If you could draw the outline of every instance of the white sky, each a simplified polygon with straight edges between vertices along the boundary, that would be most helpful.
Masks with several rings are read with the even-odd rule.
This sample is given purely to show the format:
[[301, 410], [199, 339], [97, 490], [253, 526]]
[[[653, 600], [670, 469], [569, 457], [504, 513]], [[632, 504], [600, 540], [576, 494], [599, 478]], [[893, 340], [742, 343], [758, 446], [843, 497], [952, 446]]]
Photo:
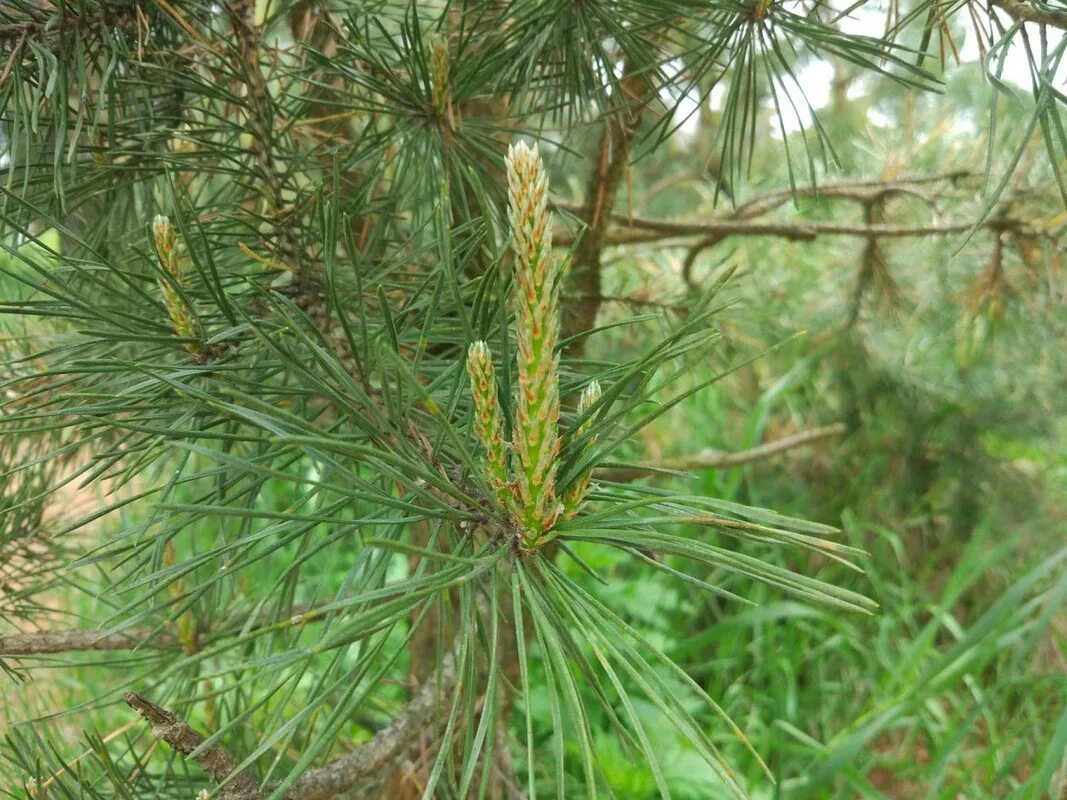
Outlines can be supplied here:
[[[817, 111], [829, 103], [834, 68], [828, 60], [814, 60], [797, 73], [799, 87], [787, 81], [785, 89], [799, 113], [795, 113], [784, 95], [780, 95], [785, 130], [790, 133], [799, 130], [801, 121], [807, 128], [812, 122], [808, 106]], [[884, 33], [885, 9], [874, 3], [856, 10], [836, 23], [844, 33], [881, 37]], [[1031, 75], [1028, 60], [1020, 35], [1016, 34], [1007, 50], [1001, 74], [1002, 79], [1028, 93], [1031, 88]], [[979, 62], [981, 57], [978, 38], [968, 19], [962, 39], [956, 40], [961, 65]], [[696, 113], [698, 97], [693, 93], [679, 102], [678, 118], [687, 118], [679, 131], [681, 138], [689, 138], [697, 132], [699, 123]], [[720, 84], [713, 87], [709, 100], [713, 109], [722, 109], [725, 92]], [[1048, 49], [1053, 50], [1062, 40], [1063, 32], [1049, 30]], [[1028, 23], [1026, 27], [1032, 43], [1038, 43], [1038, 26]], [[1060, 86], [1067, 86], [1067, 58], [1057, 80]], [[873, 124], [884, 123], [884, 115], [872, 108], [870, 114]], [[831, 0], [832, 6], [843, 11], [851, 3], [840, 0]], [[945, 69], [949, 72], [958, 66], [951, 56]], [[1006, 29], [1011, 23], [1007, 16], [999, 14]], [[863, 87], [852, 85], [851, 93], [861, 92]], [[673, 65], [675, 71], [681, 68], [681, 62]], [[774, 130], [773, 135], [780, 138], [780, 131]], [[772, 107], [769, 99], [766, 106]]]
[[[795, 86], [786, 85], [801, 113], [799, 118], [791, 112], [787, 104], [782, 104], [786, 132], [796, 132], [800, 127], [801, 120], [807, 128], [812, 120], [804, 101], [817, 111], [828, 103], [834, 67], [827, 61], [819, 60], [806, 65], [797, 75], [802, 92]], [[884, 33], [885, 11], [876, 4], [859, 8], [836, 23], [844, 33], [881, 37]], [[1020, 36], [1016, 34], [1007, 50], [1001, 74], [1003, 80], [1028, 92], [1031, 87], [1031, 75], [1027, 56]], [[956, 40], [961, 65], [980, 61], [979, 41], [969, 20], [962, 41]], [[1056, 47], [1064, 35], [1061, 31], [1049, 31], [1048, 46], [1050, 50]], [[1037, 25], [1027, 24], [1031, 42], [1039, 42]], [[1067, 85], [1067, 64], [1065, 64], [1058, 83]], [[833, 0], [831, 5], [842, 10], [849, 7], [838, 0]], [[946, 66], [946, 72], [956, 68], [955, 60], [950, 58]], [[879, 123], [879, 112], [871, 111], [872, 122]], [[1007, 29], [1010, 25], [1008, 16], [1001, 14], [1001, 19]], [[713, 94], [712, 100], [713, 106], [717, 99]]]

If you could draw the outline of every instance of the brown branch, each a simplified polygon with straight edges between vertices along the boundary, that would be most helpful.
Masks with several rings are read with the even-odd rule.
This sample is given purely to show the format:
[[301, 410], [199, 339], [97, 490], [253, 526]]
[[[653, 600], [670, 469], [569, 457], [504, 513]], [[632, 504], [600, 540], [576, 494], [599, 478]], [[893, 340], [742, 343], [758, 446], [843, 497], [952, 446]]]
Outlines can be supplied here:
[[780, 453], [821, 439], [833, 437], [846, 433], [845, 423], [834, 423], [767, 442], [749, 449], [731, 453], [715, 450], [706, 450], [694, 455], [684, 456], [651, 464], [632, 467], [610, 468], [598, 471], [597, 478], [619, 482], [632, 481], [647, 474], [665, 470], [678, 471], [729, 468], [772, 457]]
[[[960, 233], [969, 231], [971, 223], [916, 226], [900, 225], [869, 225], [829, 222], [781, 222], [756, 219], [795, 198], [852, 200], [865, 206], [893, 195], [913, 195], [932, 207], [936, 200], [921, 186], [936, 182], [955, 182], [970, 175], [967, 171], [955, 171], [939, 175], [921, 176], [893, 181], [847, 181], [816, 186], [774, 190], [750, 199], [728, 214], [704, 222], [663, 220], [614, 214], [610, 220], [622, 229], [601, 235], [600, 246], [658, 241], [667, 238], [701, 236], [707, 240], [690, 250], [693, 258], [703, 250], [730, 236], [764, 236], [779, 237], [794, 241], [811, 241], [823, 235], [854, 236], [868, 238], [874, 236], [903, 237]], [[555, 200], [553, 208], [585, 218], [586, 206]], [[986, 222], [989, 227], [1023, 227], [1025, 223], [1002, 219]], [[560, 235], [553, 240], [557, 246], [568, 247], [574, 244], [575, 236]]]
[[721, 234], [716, 234], [704, 238], [695, 244], [689, 247], [683, 263], [681, 272], [683, 280], [688, 287], [693, 290], [697, 289], [696, 283], [693, 279], [693, 272], [697, 259], [703, 252], [716, 246], [725, 236]]
[[684, 314], [689, 313], [691, 307], [688, 303], [676, 302], [658, 301], [635, 295], [602, 294], [594, 298], [600, 303], [617, 303], [628, 306], [659, 309]]
[[0, 637], [0, 656], [18, 656], [50, 654], [77, 651], [96, 651], [131, 650], [141, 646], [164, 649], [180, 646], [177, 637], [168, 634], [149, 640], [150, 630], [137, 630], [115, 634], [105, 634], [100, 630], [66, 630], [4, 635]]
[[965, 171], [956, 171], [939, 175], [915, 177], [892, 181], [847, 181], [790, 189], [775, 190], [753, 197], [737, 207], [730, 216], [736, 219], [749, 219], [777, 208], [796, 198], [803, 198], [819, 200], [832, 199], [842, 199], [865, 203], [893, 195], [910, 195], [918, 198], [928, 205], [935, 205], [930, 193], [922, 188], [923, 184], [946, 181], [955, 182], [971, 174]]
[[[425, 682], [402, 713], [370, 740], [349, 753], [321, 767], [310, 770], [301, 776], [285, 796], [287, 800], [326, 800], [349, 788], [377, 776], [417, 743], [419, 731], [428, 725], [446, 697], [452, 694], [457, 682], [457, 677], [453, 654], [448, 653], [437, 676]], [[254, 800], [252, 795], [233, 800]]]
[[0, 89], [6, 84], [8, 78], [25, 43], [28, 33], [24, 30], [18, 40], [14, 44], [3, 68], [0, 72]]
[[[123, 697], [124, 701], [152, 726], [152, 735], [164, 741], [178, 752], [187, 757], [204, 743], [205, 737], [174, 713], [153, 703], [143, 696], [135, 692], [127, 692]], [[220, 796], [226, 800], [239, 797], [258, 797], [258, 780], [247, 772], [239, 772], [235, 775], [237, 763], [226, 751], [217, 745], [211, 745], [195, 755], [192, 759], [218, 784], [228, 780]]]
[[1029, 22], [1055, 27], [1067, 31], [1067, 12], [1038, 6], [1019, 0], [990, 0], [991, 4], [1005, 11], [1016, 21]]
[[[974, 174], [965, 170], [956, 170], [940, 174], [915, 176], [892, 180], [861, 180], [832, 182], [803, 187], [774, 189], [752, 197], [739, 205], [728, 214], [724, 215], [724, 219], [750, 219], [775, 209], [795, 198], [816, 199], [845, 199], [863, 203], [889, 195], [912, 195], [930, 204], [932, 200], [930, 193], [921, 187], [929, 184], [946, 182], [954, 184]], [[581, 215], [583, 205], [557, 200], [551, 203], [556, 210], [564, 210], [576, 215]], [[628, 214], [623, 219], [630, 219]]]
[[78, 13], [76, 8], [67, 9], [65, 13], [59, 15], [54, 8], [41, 7], [36, 9], [24, 7], [18, 10], [27, 15], [19, 20], [0, 24], [0, 52], [10, 44], [33, 36], [36, 40], [46, 34], [58, 38], [71, 32], [78, 32], [82, 34], [94, 29], [103, 33], [110, 27], [116, 27], [125, 22], [136, 22], [136, 4], [105, 3], [93, 8], [84, 9], [84, 13]]
[[[630, 228], [605, 237], [604, 245], [638, 244], [694, 236], [764, 236], [784, 238], [791, 241], [811, 241], [821, 236], [840, 236], [901, 238], [958, 234], [969, 231], [974, 223], [964, 222], [929, 225], [859, 224], [824, 222], [798, 223], [757, 222], [742, 220], [719, 220], [702, 223], [678, 222], [632, 218], [621, 218]], [[1021, 220], [989, 219], [980, 224], [979, 228], [1008, 229], [1026, 229], [1028, 225]], [[574, 237], [563, 235], [554, 238], [554, 245], [565, 247], [573, 245]]]
[[[855, 325], [859, 319], [864, 300], [869, 290], [873, 288], [880, 292], [882, 300], [889, 306], [895, 305], [899, 302], [900, 291], [890, 271], [888, 261], [877, 237], [871, 235], [866, 241], [860, 260], [856, 283], [852, 295], [848, 320], [850, 326]], [[876, 197], [864, 203], [864, 221], [868, 226], [880, 224], [884, 221], [884, 197]]]
[[[321, 767], [311, 769], [304, 773], [284, 795], [285, 800], [327, 800], [367, 780], [378, 776], [418, 741], [417, 733], [428, 724], [444, 698], [451, 694], [456, 685], [457, 677], [453, 653], [448, 653], [436, 677], [425, 682], [401, 714], [372, 738], [349, 753]], [[175, 714], [153, 703], [139, 693], [129, 692], [122, 699], [151, 724], [153, 736], [166, 742], [178, 752], [187, 756], [203, 744], [206, 738]], [[227, 780], [236, 770], [237, 762], [220, 746], [210, 746], [193, 758], [217, 784]], [[249, 773], [240, 771], [223, 789], [221, 795], [224, 800], [258, 800], [265, 795], [259, 788], [259, 781]]]
[[[654, 95], [643, 77], [630, 71], [628, 61], [623, 71], [629, 73], [620, 82], [627, 105], [605, 119], [599, 143], [596, 163], [589, 177], [584, 204], [574, 211], [587, 226], [574, 253], [571, 268], [571, 284], [574, 294], [568, 298], [563, 310], [562, 326], [564, 339], [574, 337], [594, 327], [599, 309], [599, 297], [601, 293], [601, 258], [622, 178], [629, 163], [630, 147], [636, 134], [643, 109]], [[585, 343], [585, 338], [576, 338], [569, 347], [573, 355], [580, 355]]]
[[[83, 630], [46, 631], [0, 635], [0, 657], [9, 657], [41, 655], [81, 651], [103, 651], [132, 650], [140, 648], [165, 649], [177, 648], [183, 646], [178, 637], [169, 633], [158, 634], [153, 638], [153, 629], [137, 629], [109, 634], [102, 630]], [[291, 626], [321, 620], [328, 612], [302, 606], [294, 608], [287, 621]], [[269, 620], [251, 626], [250, 631], [254, 631], [277, 622]], [[215, 634], [221, 637], [241, 627], [224, 627]], [[202, 638], [209, 632], [201, 631], [198, 638]]]

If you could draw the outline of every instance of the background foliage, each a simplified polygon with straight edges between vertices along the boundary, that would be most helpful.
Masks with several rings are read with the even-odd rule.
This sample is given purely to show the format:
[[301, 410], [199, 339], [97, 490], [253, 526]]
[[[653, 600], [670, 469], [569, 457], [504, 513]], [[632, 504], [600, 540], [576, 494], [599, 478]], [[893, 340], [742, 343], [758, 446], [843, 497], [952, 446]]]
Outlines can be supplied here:
[[[1, 720], [0, 797], [240, 797], [239, 779], [221, 787], [196, 759], [219, 746], [272, 797], [321, 778], [322, 796], [909, 797], [1063, 797], [1067, 780], [1064, 353], [1063, 10], [1040, 3], [817, 4], [705, 2], [42, 3], [14, 0], [0, 13], [0, 349]], [[507, 412], [515, 375], [503, 161], [508, 142], [538, 141], [550, 175], [557, 256], [571, 261], [563, 296], [563, 431], [577, 428], [576, 395], [595, 376], [604, 387], [588, 450], [563, 447], [560, 476], [597, 466], [591, 504], [533, 556], [510, 547], [487, 504], [463, 355], [476, 338], [492, 346]], [[212, 738], [189, 760], [177, 755], [121, 699], [135, 689]], [[157, 213], [174, 221], [181, 269], [162, 265], [151, 228]], [[804, 444], [761, 459], [750, 448], [813, 431]], [[387, 759], [367, 754], [391, 736], [400, 743]]]

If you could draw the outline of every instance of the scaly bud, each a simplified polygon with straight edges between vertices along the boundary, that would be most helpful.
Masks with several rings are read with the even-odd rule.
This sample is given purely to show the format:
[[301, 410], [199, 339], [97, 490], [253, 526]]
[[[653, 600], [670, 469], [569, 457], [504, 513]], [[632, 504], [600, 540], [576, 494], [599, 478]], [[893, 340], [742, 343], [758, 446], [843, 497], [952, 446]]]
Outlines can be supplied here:
[[476, 341], [468, 348], [467, 367], [473, 394], [476, 431], [486, 450], [485, 461], [486, 477], [497, 501], [503, 508], [510, 509], [512, 498], [509, 486], [507, 452], [502, 435], [502, 423], [497, 400], [497, 389], [491, 352], [485, 341]]
[[[193, 340], [201, 339], [199, 324], [193, 310], [171, 282], [161, 278], [158, 282], [175, 334], [181, 338]], [[166, 271], [176, 283], [182, 283], [183, 275], [179, 255], [175, 229], [167, 217], [158, 214], [153, 221], [153, 233], [158, 261], [162, 269]], [[202, 345], [196, 340], [183, 345], [188, 352], [199, 356], [204, 350]]]
[[[564, 515], [567, 520], [574, 517], [580, 509], [588, 491], [591, 477], [591, 469], [586, 469], [577, 476], [564, 495]], [[599, 400], [602, 394], [600, 384], [594, 379], [585, 388], [579, 398], [577, 409], [579, 418], [584, 417], [588, 412]], [[590, 417], [586, 417], [571, 435], [572, 442], [581, 438], [588, 432], [592, 421]], [[595, 436], [588, 439], [574, 455], [576, 461], [596, 440]]]
[[441, 119], [450, 119], [451, 106], [449, 80], [449, 52], [447, 40], [442, 37], [436, 37], [431, 44], [430, 59], [431, 98], [434, 112]]
[[[195, 655], [197, 648], [197, 633], [194, 618], [190, 610], [177, 617], [176, 625], [179, 642], [187, 655]], [[169, 540], [164, 543], [162, 562], [165, 567], [173, 567], [177, 562], [177, 555], [173, 543]], [[185, 594], [185, 582], [183, 577], [179, 577], [167, 585], [168, 591], [171, 597], [177, 602]]]
[[559, 405], [557, 341], [559, 333], [558, 295], [560, 280], [559, 265], [552, 255], [547, 204], [547, 177], [537, 149], [520, 142], [509, 147], [506, 161], [509, 195], [509, 219], [516, 258], [514, 273], [518, 374], [513, 445], [517, 463], [515, 468], [520, 520], [528, 543], [532, 543], [555, 524], [562, 509], [554, 490], [560, 444], [558, 431]]
[[180, 282], [182, 277], [177, 252], [177, 240], [176, 233], [168, 217], [161, 215], [156, 215], [153, 221], [153, 232], [157, 255], [162, 267]]

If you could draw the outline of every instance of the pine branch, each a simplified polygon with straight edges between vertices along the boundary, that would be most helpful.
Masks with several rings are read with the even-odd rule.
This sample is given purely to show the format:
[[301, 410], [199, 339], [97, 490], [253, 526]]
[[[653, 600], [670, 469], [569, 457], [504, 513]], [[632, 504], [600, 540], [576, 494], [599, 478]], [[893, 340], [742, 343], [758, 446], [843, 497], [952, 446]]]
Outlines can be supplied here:
[[785, 451], [823, 439], [840, 435], [846, 432], [845, 423], [834, 423], [770, 441], [749, 449], [730, 453], [716, 450], [706, 450], [696, 454], [679, 457], [641, 466], [603, 469], [596, 474], [598, 478], [619, 482], [628, 482], [657, 471], [689, 471], [701, 469], [721, 469], [734, 467], [775, 456]]
[[151, 631], [139, 630], [107, 635], [102, 630], [66, 630], [4, 635], [0, 637], [0, 657], [39, 655], [79, 651], [98, 651], [131, 650], [141, 647], [165, 649], [181, 646], [176, 636], [167, 635], [149, 639]]
[[864, 203], [894, 195], [909, 195], [917, 197], [929, 205], [935, 205], [937, 197], [932, 194], [922, 185], [937, 182], [956, 182], [969, 176], [969, 172], [960, 170], [943, 174], [887, 181], [845, 181], [790, 189], [786, 188], [757, 195], [739, 205], [730, 216], [737, 219], [748, 219], [759, 216], [783, 205], [796, 198], [823, 200], [830, 199], [844, 199]]
[[635, 295], [602, 294], [596, 297], [597, 301], [601, 303], [617, 303], [629, 307], [659, 309], [681, 314], [685, 314], [691, 312], [691, 305], [687, 303], [654, 300], [647, 297]]
[[[103, 2], [95, 6], [81, 7], [76, 6], [64, 9], [65, 13], [57, 14], [54, 8], [41, 7], [35, 8], [24, 6], [18, 10], [26, 15], [21, 19], [0, 24], [0, 52], [13, 43], [19, 43], [18, 50], [27, 39], [37, 40], [46, 35], [57, 38], [72, 32], [85, 33], [91, 31], [106, 32], [108, 28], [119, 26], [122, 22], [136, 22], [137, 5], [133, 3]], [[9, 10], [8, 20], [14, 16]]]
[[[899, 298], [899, 290], [891, 274], [885, 253], [877, 237], [871, 236], [866, 240], [862, 254], [856, 282], [851, 301], [851, 309], [849, 313], [849, 325], [854, 324], [858, 321], [864, 299], [869, 289], [874, 287], [881, 291], [882, 296], [892, 304], [896, 303]], [[885, 210], [883, 198], [879, 197], [864, 203], [864, 222], [869, 225], [883, 223]]]
[[[32, 45], [38, 44], [48, 49], [55, 47], [57, 41], [62, 42], [72, 34], [83, 37], [93, 33], [102, 40], [120, 30], [129, 32], [146, 23], [138, 3], [103, 2], [96, 5], [65, 8], [63, 14], [46, 7], [34, 8], [24, 6], [18, 10], [26, 15], [17, 21], [0, 23], [0, 85], [0, 89], [5, 87], [15, 67], [20, 61], [32, 63], [35, 56]], [[7, 19], [15, 18], [11, 10], [5, 9]]]
[[[174, 713], [153, 703], [142, 695], [135, 692], [127, 692], [123, 697], [124, 701], [152, 726], [152, 735], [164, 741], [184, 756], [188, 756], [204, 743], [205, 737]], [[224, 749], [217, 745], [212, 745], [193, 756], [193, 760], [217, 783], [223, 783], [236, 771], [237, 763]], [[239, 771], [223, 788], [221, 796], [225, 800], [241, 797], [254, 798], [258, 796], [258, 780], [248, 773]]]
[[1040, 6], [1019, 0], [990, 0], [991, 5], [1000, 8], [1009, 14], [1015, 21], [1030, 22], [1055, 27], [1067, 31], [1067, 12], [1055, 9]]
[[[303, 774], [285, 796], [286, 800], [327, 800], [341, 792], [377, 776], [401, 758], [408, 749], [416, 744], [419, 732], [427, 726], [445, 698], [456, 688], [457, 677], [453, 653], [445, 655], [440, 673], [425, 682], [406, 707], [388, 726], [377, 733], [374, 737], [351, 752], [321, 767], [310, 770]], [[254, 794], [233, 800], [254, 800]]]
[[[792, 241], [811, 241], [824, 236], [837, 236], [902, 238], [951, 235], [969, 232], [974, 226], [973, 221], [919, 226], [886, 224], [871, 225], [820, 221], [807, 223], [768, 222], [724, 219], [701, 223], [691, 222], [675, 222], [618, 216], [615, 220], [627, 228], [604, 238], [606, 245], [638, 244], [694, 236], [717, 237], [746, 236], [765, 236], [782, 238]], [[978, 227], [997, 230], [1030, 230], [1030, 224], [1022, 220], [1009, 218], [995, 218], [982, 222]], [[557, 237], [554, 244], [560, 247], [573, 245], [575, 237], [564, 234]]]
[[[182, 644], [177, 636], [171, 634], [153, 635], [153, 629], [135, 629], [111, 634], [99, 629], [85, 630], [66, 630], [0, 635], [0, 657], [14, 657], [82, 651], [108, 651], [133, 650], [142, 648], [161, 649], [180, 648]], [[304, 607], [296, 607], [288, 619], [288, 624], [297, 625], [319, 621], [326, 617], [326, 612]], [[248, 628], [249, 632], [277, 623], [268, 620]], [[238, 627], [231, 630], [224, 629], [218, 632], [219, 637], [240, 631]], [[203, 639], [208, 632], [200, 631], [197, 638]]]
[[[704, 222], [658, 220], [618, 214], [613, 215], [611, 221], [630, 232], [615, 232], [603, 235], [602, 245], [636, 243], [675, 237], [702, 236], [707, 240], [693, 248], [692, 256], [730, 236], [776, 236], [795, 241], [811, 241], [822, 235], [873, 236], [946, 235], [968, 231], [972, 224], [963, 223], [934, 226], [884, 226], [880, 227], [822, 222], [796, 223], [761, 221], [756, 219], [797, 198], [850, 200], [864, 205], [895, 195], [911, 195], [936, 208], [938, 197], [922, 187], [926, 184], [944, 182], [955, 183], [971, 175], [968, 171], [958, 170], [937, 175], [921, 176], [891, 181], [847, 181], [814, 186], [775, 190], [753, 197], [726, 215]], [[556, 201], [552, 208], [584, 218], [586, 207], [580, 204]], [[988, 226], [998, 228], [1025, 227], [1025, 222], [1002, 219], [989, 221]], [[556, 237], [556, 246], [572, 246], [576, 237], [564, 235]]]
[[243, 105], [245, 129], [252, 135], [252, 150], [256, 160], [262, 192], [268, 204], [267, 210], [274, 221], [275, 252], [280, 261], [294, 271], [298, 284], [302, 284], [307, 280], [305, 260], [295, 228], [300, 216], [285, 203], [286, 181], [277, 163], [277, 141], [283, 128], [279, 123], [279, 109], [263, 74], [261, 59], [264, 52], [261, 42], [261, 32], [255, 20], [255, 3], [250, 0], [234, 0], [224, 7], [231, 22], [235, 45], [231, 60], [234, 76], [244, 85], [245, 93]]

